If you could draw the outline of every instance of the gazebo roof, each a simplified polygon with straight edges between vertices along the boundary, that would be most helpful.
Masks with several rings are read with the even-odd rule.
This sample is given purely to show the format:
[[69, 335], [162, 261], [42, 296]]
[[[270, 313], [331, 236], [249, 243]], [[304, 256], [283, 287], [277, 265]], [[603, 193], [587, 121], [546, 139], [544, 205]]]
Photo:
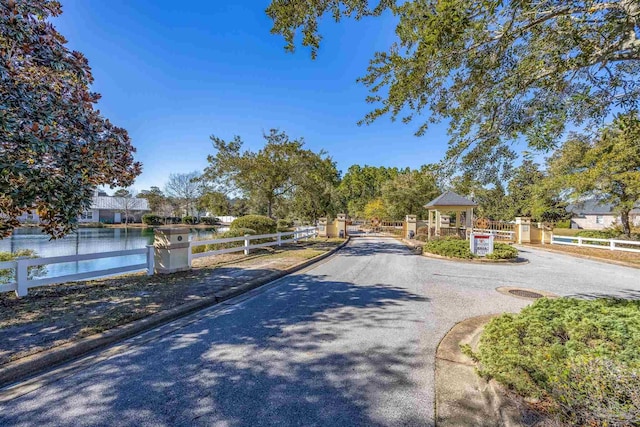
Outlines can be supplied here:
[[451, 191], [447, 191], [442, 194], [433, 200], [428, 203], [424, 206], [425, 208], [450, 207], [460, 206], [461, 207], [475, 207], [478, 205], [474, 202]]

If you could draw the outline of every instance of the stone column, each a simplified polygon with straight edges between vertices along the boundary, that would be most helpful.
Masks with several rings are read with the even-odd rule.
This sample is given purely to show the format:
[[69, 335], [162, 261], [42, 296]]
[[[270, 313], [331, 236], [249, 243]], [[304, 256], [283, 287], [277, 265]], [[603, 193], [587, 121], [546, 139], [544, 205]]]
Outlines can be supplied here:
[[328, 219], [325, 217], [321, 218], [319, 218], [318, 223], [318, 237], [328, 237], [328, 229], [327, 231]]
[[412, 231], [414, 238], [417, 234], [417, 219], [416, 215], [407, 215], [405, 219], [406, 223], [406, 233], [405, 238], [411, 238]]
[[531, 243], [530, 233], [531, 219], [530, 217], [516, 217], [515, 219], [516, 223], [516, 227], [518, 235], [518, 240], [517, 238], [518, 243]]
[[347, 236], [347, 232], [346, 225], [347, 221], [346, 214], [342, 213], [338, 213], [340, 214], [337, 214], [336, 222], [337, 228], [337, 237], [341, 237], [346, 238]]
[[180, 228], [162, 227], [155, 230], [154, 247], [154, 272], [157, 274], [167, 274], [190, 269], [190, 253], [189, 232], [189, 228]]

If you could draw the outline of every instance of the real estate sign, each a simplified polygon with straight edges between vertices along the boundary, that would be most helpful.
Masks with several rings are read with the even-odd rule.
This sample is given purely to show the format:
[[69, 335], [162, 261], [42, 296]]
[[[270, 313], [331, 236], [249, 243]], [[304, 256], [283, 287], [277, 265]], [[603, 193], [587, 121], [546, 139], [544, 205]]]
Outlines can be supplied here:
[[473, 254], [477, 256], [485, 256], [492, 253], [494, 249], [494, 236], [490, 234], [482, 233], [471, 233], [470, 238], [470, 249]]

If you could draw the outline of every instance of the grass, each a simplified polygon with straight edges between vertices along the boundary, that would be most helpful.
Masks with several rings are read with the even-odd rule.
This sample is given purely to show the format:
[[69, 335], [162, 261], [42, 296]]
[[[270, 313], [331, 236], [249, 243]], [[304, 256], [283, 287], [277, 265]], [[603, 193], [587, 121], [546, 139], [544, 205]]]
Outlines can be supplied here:
[[640, 309], [640, 301], [611, 299], [585, 300], [563, 298], [559, 299], [541, 299], [518, 314], [506, 314], [494, 319], [485, 327], [476, 353], [471, 354], [480, 364], [480, 375], [497, 380], [522, 396], [541, 399], [542, 405], [562, 421], [574, 425], [604, 426], [608, 425], [631, 426], [640, 419]]
[[623, 262], [640, 267], [640, 253], [627, 252], [623, 251], [612, 251], [604, 247], [602, 249], [596, 248], [582, 247], [563, 245], [530, 245], [543, 249], [548, 249], [574, 255], [585, 256], [606, 260], [610, 260], [619, 262]]

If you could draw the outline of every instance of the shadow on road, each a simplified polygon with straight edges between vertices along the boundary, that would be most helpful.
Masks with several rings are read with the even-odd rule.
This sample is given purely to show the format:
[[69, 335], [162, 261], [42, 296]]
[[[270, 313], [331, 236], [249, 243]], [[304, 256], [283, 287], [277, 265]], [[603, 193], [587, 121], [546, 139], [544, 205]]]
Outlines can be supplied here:
[[[407, 301], [423, 302], [427, 299], [397, 287], [383, 284], [360, 286], [344, 282], [324, 281], [322, 276], [299, 275], [293, 283], [282, 285], [266, 293], [220, 312], [207, 314], [204, 319], [161, 339], [116, 356], [74, 376], [5, 404], [0, 404], [0, 424], [63, 425], [223, 425], [227, 426], [264, 425], [368, 425], [432, 425], [432, 421], [403, 407], [402, 399], [395, 403], [396, 396], [414, 392], [415, 384], [410, 375], [423, 365], [415, 341], [393, 346], [386, 342], [370, 343], [378, 330], [398, 327], [398, 322], [421, 323], [420, 314], [407, 308]], [[361, 255], [373, 250], [394, 253], [409, 253], [403, 246], [372, 243], [345, 248], [342, 253]], [[377, 403], [391, 398], [395, 412], [380, 414]], [[361, 348], [357, 344], [358, 334], [364, 334]]]

